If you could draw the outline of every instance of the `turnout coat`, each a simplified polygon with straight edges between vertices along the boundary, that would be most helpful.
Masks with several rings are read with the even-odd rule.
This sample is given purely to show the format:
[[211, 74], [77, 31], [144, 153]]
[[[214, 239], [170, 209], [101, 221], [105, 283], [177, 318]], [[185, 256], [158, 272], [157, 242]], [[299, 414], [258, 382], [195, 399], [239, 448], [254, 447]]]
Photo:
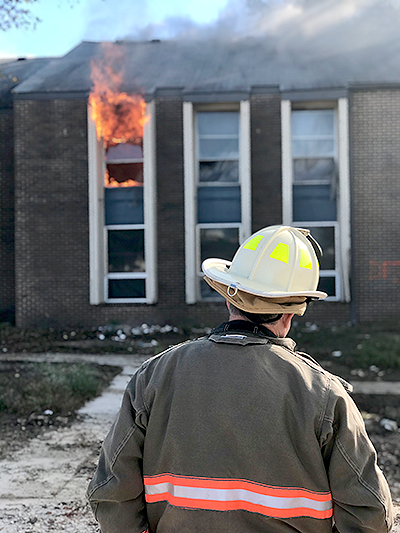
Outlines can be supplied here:
[[266, 328], [243, 321], [232, 321], [220, 326], [207, 337], [178, 345], [144, 363], [127, 386], [119, 415], [105, 440], [95, 475], [88, 488], [88, 497], [103, 533], [240, 533], [333, 532], [382, 533], [391, 530], [392, 508], [388, 485], [377, 465], [375, 452], [366, 433], [361, 415], [346, 390], [347, 383], [324, 370], [310, 356], [295, 351], [295, 342], [288, 338], [277, 338]]

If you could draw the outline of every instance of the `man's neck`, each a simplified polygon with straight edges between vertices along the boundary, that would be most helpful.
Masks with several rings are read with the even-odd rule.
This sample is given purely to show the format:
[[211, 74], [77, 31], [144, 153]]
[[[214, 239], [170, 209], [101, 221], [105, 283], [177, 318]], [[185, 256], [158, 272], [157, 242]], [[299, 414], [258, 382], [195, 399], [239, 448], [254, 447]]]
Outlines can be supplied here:
[[228, 331], [247, 332], [251, 332], [255, 334], [259, 334], [265, 336], [275, 338], [276, 336], [270, 329], [265, 327], [266, 326], [256, 324], [249, 320], [244, 320], [240, 317], [235, 317], [237, 318], [232, 318], [227, 322], [217, 327], [216, 330], [227, 332]]
[[[270, 331], [277, 337], [282, 338], [286, 337], [290, 329], [292, 314], [288, 322], [288, 315], [283, 315], [276, 323], [270, 324], [262, 324], [262, 326]], [[252, 322], [248, 318], [241, 315], [230, 315], [229, 321], [235, 321], [239, 320], [248, 322]]]

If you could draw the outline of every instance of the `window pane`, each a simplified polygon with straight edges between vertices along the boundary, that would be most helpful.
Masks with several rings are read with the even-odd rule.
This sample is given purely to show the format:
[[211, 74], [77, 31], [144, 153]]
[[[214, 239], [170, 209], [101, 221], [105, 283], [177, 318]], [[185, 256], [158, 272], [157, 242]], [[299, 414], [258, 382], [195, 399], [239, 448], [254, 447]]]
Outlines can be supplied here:
[[336, 267], [335, 262], [335, 227], [313, 227], [309, 228], [313, 237], [315, 238], [320, 245], [323, 251], [323, 254], [320, 260], [320, 266], [321, 270], [335, 270]]
[[199, 182], [239, 182], [239, 166], [238, 161], [217, 161], [215, 162], [200, 162], [199, 167]]
[[108, 298], [146, 298], [145, 285], [145, 279], [108, 279]]
[[293, 157], [313, 157], [334, 156], [334, 139], [321, 139], [299, 140], [292, 140], [292, 153]]
[[218, 300], [222, 302], [224, 301], [224, 299], [222, 295], [221, 295], [210, 287], [204, 280], [200, 280], [200, 294], [201, 300]]
[[239, 241], [238, 228], [220, 228], [216, 229], [200, 229], [201, 249], [201, 262], [208, 258], [214, 257], [231, 261], [235, 253], [239, 246]]
[[308, 136], [329, 135], [333, 135], [334, 127], [334, 110], [300, 110], [292, 112], [292, 136]]
[[320, 158], [318, 159], [294, 159], [293, 164], [294, 181], [297, 182], [308, 180], [325, 180], [331, 183], [335, 175], [335, 166], [333, 158]]
[[145, 272], [144, 247], [144, 229], [140, 230], [108, 230], [108, 272]]
[[143, 187], [112, 187], [110, 188], [105, 188], [105, 213], [106, 225], [123, 224], [144, 224], [143, 197]]
[[198, 132], [200, 135], [209, 134], [229, 135], [238, 134], [239, 124], [239, 116], [238, 112], [199, 112], [197, 115]]
[[139, 159], [143, 159], [143, 151], [142, 146], [125, 143], [121, 143], [114, 146], [112, 146], [107, 149], [106, 156], [106, 161], [133, 160]]
[[213, 139], [205, 138], [199, 138], [199, 159], [210, 159], [237, 158], [239, 157], [238, 150], [238, 138]]
[[336, 220], [336, 195], [331, 195], [331, 185], [293, 185], [293, 220], [298, 221], [332, 221]]
[[320, 277], [319, 283], [318, 286], [318, 290], [325, 292], [330, 296], [336, 296], [336, 282], [335, 277]]
[[240, 186], [229, 186], [227, 187], [198, 187], [198, 222], [202, 223], [241, 222], [241, 209]]

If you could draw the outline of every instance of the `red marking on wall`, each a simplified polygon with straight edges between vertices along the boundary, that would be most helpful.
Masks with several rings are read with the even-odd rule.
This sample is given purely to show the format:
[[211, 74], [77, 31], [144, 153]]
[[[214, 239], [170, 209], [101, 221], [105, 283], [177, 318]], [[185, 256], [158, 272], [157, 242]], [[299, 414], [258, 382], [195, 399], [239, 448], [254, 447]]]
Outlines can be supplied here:
[[386, 261], [381, 261], [369, 260], [369, 281], [383, 280], [387, 280], [394, 284], [399, 284], [400, 280], [400, 261], [396, 260]]

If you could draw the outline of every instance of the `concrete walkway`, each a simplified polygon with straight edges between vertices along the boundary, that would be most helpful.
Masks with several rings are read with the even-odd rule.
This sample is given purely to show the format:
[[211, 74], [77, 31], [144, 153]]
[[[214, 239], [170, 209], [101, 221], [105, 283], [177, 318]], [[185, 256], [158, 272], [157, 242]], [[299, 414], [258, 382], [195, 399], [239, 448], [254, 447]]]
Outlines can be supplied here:
[[[119, 366], [123, 369], [101, 396], [87, 403], [79, 412], [79, 418], [71, 427], [48, 431], [36, 438], [11, 458], [0, 461], [0, 533], [46, 533], [55, 530], [74, 533], [98, 533], [98, 529], [85, 502], [85, 491], [98, 457], [99, 447], [119, 409], [124, 389], [135, 371], [146, 358], [141, 359], [135, 356], [115, 355], [89, 355], [45, 354], [41, 355], [1, 354], [0, 360], [50, 361], [55, 362], [90, 362], [115, 366]], [[355, 391], [382, 394], [400, 394], [400, 384], [380, 382], [376, 383], [354, 382]], [[392, 533], [400, 533], [400, 506], [396, 506], [399, 521]]]

